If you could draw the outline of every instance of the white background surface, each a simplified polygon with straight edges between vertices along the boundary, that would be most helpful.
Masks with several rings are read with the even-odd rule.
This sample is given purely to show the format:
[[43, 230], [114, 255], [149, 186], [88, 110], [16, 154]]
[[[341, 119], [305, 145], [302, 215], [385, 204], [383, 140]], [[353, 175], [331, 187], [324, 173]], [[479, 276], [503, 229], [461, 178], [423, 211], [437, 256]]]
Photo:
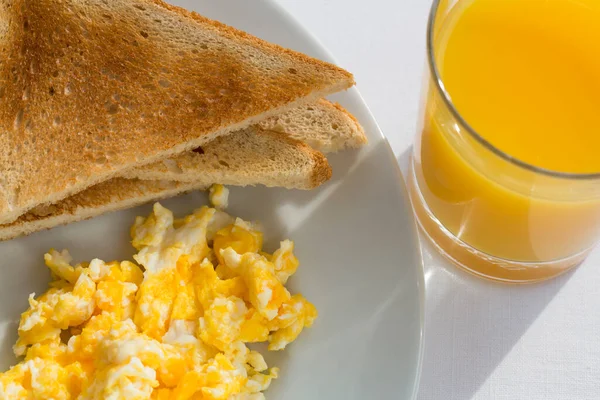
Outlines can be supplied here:
[[[485, 282], [454, 269], [425, 247], [426, 308], [425, 353], [418, 400], [511, 399], [600, 399], [600, 248], [577, 270], [550, 282], [531, 286], [507, 286]], [[415, 130], [424, 60], [425, 29], [430, 0], [276, 0], [321, 40], [342, 66], [355, 73], [359, 89], [388, 138], [399, 161], [404, 168]]]

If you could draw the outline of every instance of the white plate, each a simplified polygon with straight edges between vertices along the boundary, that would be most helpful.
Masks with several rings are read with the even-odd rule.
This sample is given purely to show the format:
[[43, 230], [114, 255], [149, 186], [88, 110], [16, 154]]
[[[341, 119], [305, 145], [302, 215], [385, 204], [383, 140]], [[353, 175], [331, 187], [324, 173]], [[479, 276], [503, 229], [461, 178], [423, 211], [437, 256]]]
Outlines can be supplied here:
[[[246, 219], [261, 221], [265, 229], [267, 246], [274, 247], [280, 239], [289, 238], [295, 241], [301, 265], [298, 274], [290, 281], [291, 291], [300, 291], [317, 306], [320, 315], [316, 323], [283, 353], [272, 354], [267, 361], [281, 368], [281, 376], [266, 394], [268, 399], [411, 399], [415, 396], [421, 362], [423, 318], [423, 282], [422, 263], [414, 224], [400, 172], [391, 150], [357, 91], [353, 90], [335, 97], [361, 121], [369, 135], [370, 145], [359, 152], [347, 152], [331, 157], [334, 174], [333, 180], [317, 191], [306, 192], [259, 188], [232, 189], [229, 212]], [[107, 260], [129, 258], [132, 254], [128, 233], [135, 216], [147, 214], [151, 206], [143, 206], [0, 244], [0, 367], [5, 368], [16, 361], [11, 352], [20, 313], [26, 309], [28, 293], [46, 290], [49, 275], [43, 263], [43, 254], [50, 248], [68, 248], [78, 262], [96, 257]], [[326, 60], [332, 59], [321, 45], [283, 10], [270, 1], [220, 0], [176, 0], [175, 3], [250, 32], [263, 38]], [[205, 193], [194, 193], [162, 202], [181, 215], [207, 203]]]

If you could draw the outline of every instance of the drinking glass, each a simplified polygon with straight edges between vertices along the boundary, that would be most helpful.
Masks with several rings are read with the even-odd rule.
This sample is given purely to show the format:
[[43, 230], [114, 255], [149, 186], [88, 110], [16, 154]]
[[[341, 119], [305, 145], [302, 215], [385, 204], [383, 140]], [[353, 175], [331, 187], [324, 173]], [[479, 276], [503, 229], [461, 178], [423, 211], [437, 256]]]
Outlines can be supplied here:
[[462, 1], [435, 0], [433, 5], [428, 26], [427, 50], [428, 70], [424, 85], [419, 129], [411, 161], [410, 175], [408, 181], [411, 201], [419, 224], [426, 236], [442, 254], [455, 264], [479, 276], [499, 281], [524, 283], [539, 281], [554, 277], [581, 263], [598, 240], [600, 233], [600, 174], [574, 174], [548, 170], [528, 164], [500, 150], [473, 129], [456, 109], [444, 87], [436, 61], [436, 36], [453, 6]]

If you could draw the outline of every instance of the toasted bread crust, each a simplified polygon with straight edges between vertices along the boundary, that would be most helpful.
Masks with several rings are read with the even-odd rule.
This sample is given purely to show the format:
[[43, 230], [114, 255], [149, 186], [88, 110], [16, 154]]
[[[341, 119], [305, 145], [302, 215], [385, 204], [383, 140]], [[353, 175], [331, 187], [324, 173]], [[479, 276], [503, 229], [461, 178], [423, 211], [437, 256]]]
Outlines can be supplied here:
[[332, 169], [325, 156], [321, 153], [312, 153], [313, 161], [315, 165], [313, 169], [313, 173], [311, 177], [311, 188], [315, 188], [321, 185], [331, 179], [332, 175]]
[[10, 10], [0, 4], [0, 19], [11, 20], [11, 32], [0, 36], [1, 57], [6, 61], [0, 67], [0, 77], [7, 84], [2, 86], [0, 118], [0, 147], [0, 162], [4, 172], [1, 179], [0, 222], [8, 222], [39, 204], [56, 202], [85, 188], [118, 175], [123, 171], [192, 149], [217, 137], [245, 127], [293, 106], [351, 86], [354, 82], [350, 74], [336, 67], [266, 42], [217, 22], [156, 0], [114, 0], [110, 2], [73, 0], [15, 0]]
[[116, 211], [159, 200], [193, 190], [203, 190], [208, 187], [202, 183], [192, 183], [184, 184], [172, 182], [130, 180], [122, 178], [115, 178], [87, 189], [56, 204], [46, 207], [39, 207], [25, 214], [10, 224], [0, 225], [0, 240], [6, 240], [63, 225], [92, 218], [108, 212]]
[[99, 209], [100, 210], [109, 207], [113, 204], [119, 204], [130, 201], [136, 197], [141, 198], [153, 193], [159, 194], [165, 192], [177, 191], [180, 185], [180, 183], [164, 181], [149, 181], [135, 180], [120, 178], [114, 178], [114, 179], [101, 183], [61, 201], [55, 204], [44, 206], [38, 206], [22, 216], [16, 221], [10, 224], [1, 225], [0, 228], [5, 228], [25, 223], [31, 223], [44, 220], [61, 215], [77, 215], [83, 210]]

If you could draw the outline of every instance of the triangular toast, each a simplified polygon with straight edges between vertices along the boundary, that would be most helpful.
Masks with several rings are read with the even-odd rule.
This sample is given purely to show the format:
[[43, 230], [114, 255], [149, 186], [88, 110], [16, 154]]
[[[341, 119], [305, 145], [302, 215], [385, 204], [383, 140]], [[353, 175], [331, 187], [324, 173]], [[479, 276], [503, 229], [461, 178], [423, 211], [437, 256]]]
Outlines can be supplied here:
[[353, 85], [353, 75], [337, 67], [266, 42], [215, 21], [156, 0], [22, 0], [0, 2], [0, 176], [0, 223], [10, 222], [37, 205], [54, 203], [133, 168], [157, 161], [200, 146], [217, 137], [238, 130], [299, 105]]

